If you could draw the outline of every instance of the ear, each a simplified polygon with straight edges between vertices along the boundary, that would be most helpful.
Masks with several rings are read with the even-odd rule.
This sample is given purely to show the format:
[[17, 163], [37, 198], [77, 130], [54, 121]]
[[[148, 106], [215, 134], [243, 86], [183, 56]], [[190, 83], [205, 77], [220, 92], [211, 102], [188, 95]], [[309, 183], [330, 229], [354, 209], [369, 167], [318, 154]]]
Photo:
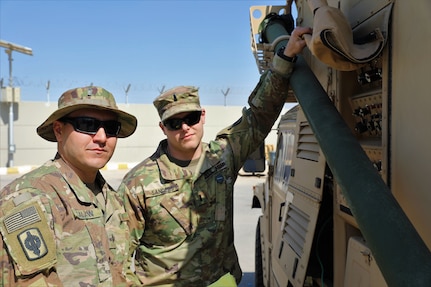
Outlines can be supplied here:
[[57, 140], [57, 142], [61, 142], [63, 129], [63, 123], [62, 123], [59, 121], [54, 121], [52, 125], [53, 131]]
[[159, 126], [164, 134], [166, 135], [165, 128], [166, 130], [166, 128], [160, 120], [159, 125]]
[[206, 111], [203, 107], [202, 109], [201, 119], [203, 125], [204, 123], [205, 125], [205, 117]]

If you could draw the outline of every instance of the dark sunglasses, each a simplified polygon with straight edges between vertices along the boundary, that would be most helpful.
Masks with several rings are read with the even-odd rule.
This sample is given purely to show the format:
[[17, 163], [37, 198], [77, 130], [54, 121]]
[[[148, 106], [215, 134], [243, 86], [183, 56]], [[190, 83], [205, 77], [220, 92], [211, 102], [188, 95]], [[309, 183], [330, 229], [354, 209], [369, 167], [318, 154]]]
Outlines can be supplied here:
[[163, 121], [163, 125], [169, 129], [167, 130], [175, 131], [181, 129], [183, 122], [189, 126], [192, 126], [198, 123], [200, 120], [202, 112], [200, 111], [194, 111], [182, 118], [170, 118]]
[[69, 123], [73, 126], [75, 131], [83, 133], [92, 135], [96, 134], [101, 127], [103, 127], [107, 136], [118, 136], [121, 128], [121, 123], [115, 120], [102, 121], [95, 118], [89, 117], [77, 117], [69, 118], [66, 117], [59, 119], [59, 121]]

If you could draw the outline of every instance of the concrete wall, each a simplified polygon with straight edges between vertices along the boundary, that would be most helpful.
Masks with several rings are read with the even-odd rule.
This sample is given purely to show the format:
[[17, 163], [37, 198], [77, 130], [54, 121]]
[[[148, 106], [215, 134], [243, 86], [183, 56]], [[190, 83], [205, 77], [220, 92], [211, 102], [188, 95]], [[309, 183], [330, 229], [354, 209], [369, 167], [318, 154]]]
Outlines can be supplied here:
[[[48, 104], [43, 102], [22, 102], [14, 104], [13, 113], [14, 117], [13, 130], [13, 141], [16, 149], [13, 155], [13, 166], [37, 166], [52, 158], [56, 152], [56, 143], [46, 141], [37, 135], [36, 129], [52, 112], [56, 110], [57, 103]], [[150, 104], [119, 104], [119, 108], [135, 115], [138, 119], [138, 126], [136, 132], [128, 138], [118, 140], [116, 150], [110, 163], [137, 163], [153, 153], [158, 144], [164, 137], [164, 135], [158, 126], [159, 118], [155, 108]], [[241, 114], [242, 106], [206, 106], [206, 119], [204, 139], [207, 142], [212, 139], [218, 131], [236, 121]], [[0, 103], [0, 167], [6, 167], [9, 161], [8, 157], [9, 137], [9, 123], [10, 108], [8, 103]], [[275, 145], [276, 141], [276, 134], [273, 130], [268, 137], [265, 143]], [[288, 110], [284, 108], [283, 113]]]

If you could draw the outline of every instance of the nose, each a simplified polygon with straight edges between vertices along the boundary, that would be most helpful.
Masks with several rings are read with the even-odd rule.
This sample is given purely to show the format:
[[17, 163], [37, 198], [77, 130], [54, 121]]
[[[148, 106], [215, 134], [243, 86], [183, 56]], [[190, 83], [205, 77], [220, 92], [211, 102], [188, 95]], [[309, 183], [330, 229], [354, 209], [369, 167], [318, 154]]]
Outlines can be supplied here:
[[104, 128], [102, 127], [100, 127], [97, 132], [93, 137], [93, 141], [96, 142], [102, 142], [102, 143], [106, 142], [107, 138], [107, 136]]
[[181, 124], [182, 130], [186, 130], [190, 129], [190, 126], [184, 121], [183, 120]]

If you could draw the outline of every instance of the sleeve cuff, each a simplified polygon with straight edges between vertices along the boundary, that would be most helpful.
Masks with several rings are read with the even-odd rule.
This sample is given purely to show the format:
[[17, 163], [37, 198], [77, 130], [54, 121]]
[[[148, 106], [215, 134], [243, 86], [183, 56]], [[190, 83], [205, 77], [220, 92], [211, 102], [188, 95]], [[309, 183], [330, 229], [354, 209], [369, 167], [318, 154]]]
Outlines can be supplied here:
[[292, 72], [295, 64], [293, 63], [295, 62], [288, 61], [286, 60], [281, 57], [276, 53], [273, 58], [273, 60], [271, 66], [271, 70], [285, 77], [288, 77]]

